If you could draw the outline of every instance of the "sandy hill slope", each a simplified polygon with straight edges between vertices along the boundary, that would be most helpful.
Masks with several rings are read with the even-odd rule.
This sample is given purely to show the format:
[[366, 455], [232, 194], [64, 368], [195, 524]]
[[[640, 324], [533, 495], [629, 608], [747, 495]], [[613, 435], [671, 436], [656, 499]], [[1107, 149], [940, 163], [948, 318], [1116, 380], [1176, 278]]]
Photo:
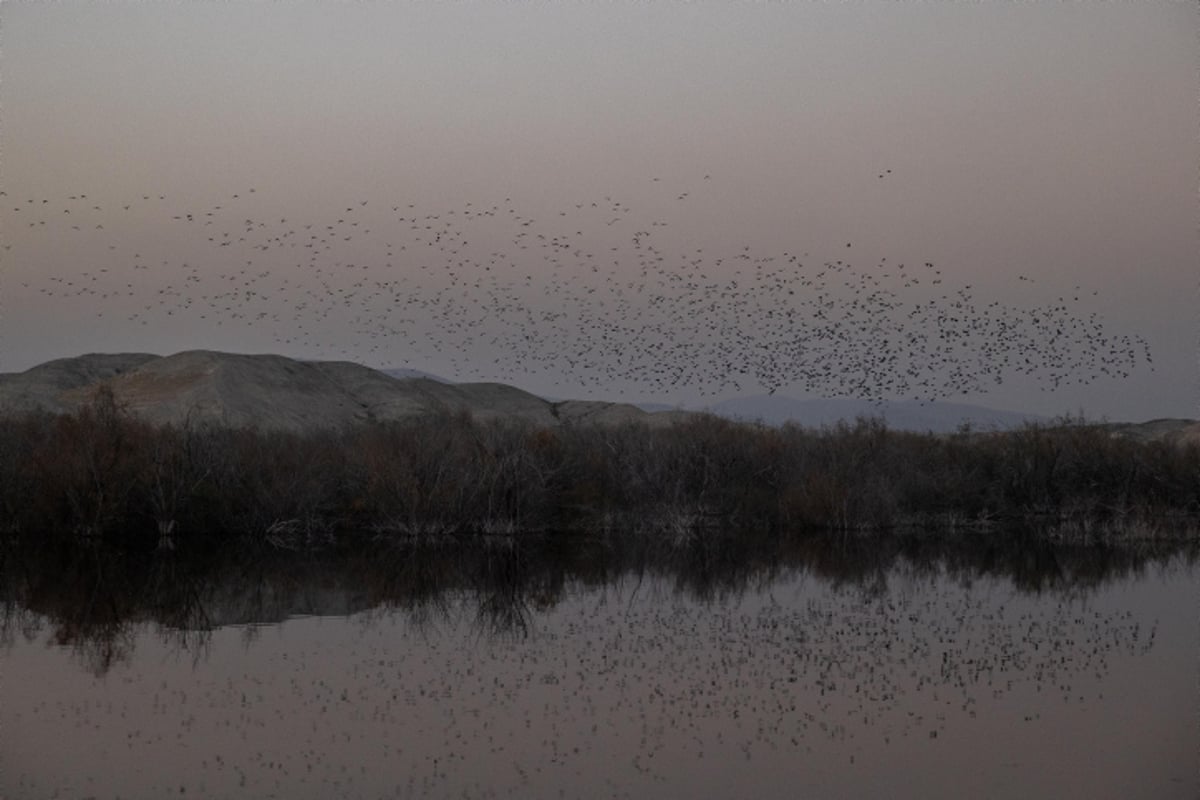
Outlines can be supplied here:
[[[366, 408], [356, 397], [313, 365], [274, 355], [243, 355], [201, 351], [189, 351], [147, 362], [108, 381], [118, 401], [135, 414], [157, 424], [180, 423], [188, 419], [237, 427], [257, 427], [301, 430], [312, 427], [338, 427], [368, 418]], [[87, 385], [66, 393], [65, 398], [76, 403], [86, 402], [96, 387]]]
[[1192, 444], [1200, 444], [1200, 422], [1190, 419], [1179, 419], [1163, 418], [1140, 423], [1110, 423], [1106, 425], [1113, 436], [1141, 442], [1160, 441], [1181, 445]]
[[631, 405], [580, 401], [553, 403], [511, 386], [495, 383], [452, 384], [426, 378], [399, 378], [350, 362], [299, 361], [276, 355], [247, 355], [195, 350], [164, 357], [145, 354], [92, 354], [49, 362], [22, 373], [0, 375], [0, 414], [22, 413], [39, 408], [58, 413], [71, 411], [90, 401], [101, 386], [110, 387], [119, 403], [138, 416], [156, 424], [190, 423], [300, 431], [408, 418], [435, 413], [467, 413], [480, 420], [511, 419], [549, 427], [573, 424], [622, 424], [635, 421], [653, 425], [674, 424], [680, 414], [649, 414]]
[[65, 358], [44, 363], [21, 373], [0, 374], [0, 409], [7, 413], [20, 413], [41, 408], [56, 413], [72, 410], [74, 403], [63, 398], [64, 392], [94, 385], [137, 368], [160, 357], [152, 354], [128, 353], [124, 354], [89, 354], [73, 358]]
[[406, 379], [421, 378], [445, 384], [453, 383], [454, 382], [435, 374], [423, 371], [418, 369], [417, 368], [382, 368], [377, 370], [393, 378]]

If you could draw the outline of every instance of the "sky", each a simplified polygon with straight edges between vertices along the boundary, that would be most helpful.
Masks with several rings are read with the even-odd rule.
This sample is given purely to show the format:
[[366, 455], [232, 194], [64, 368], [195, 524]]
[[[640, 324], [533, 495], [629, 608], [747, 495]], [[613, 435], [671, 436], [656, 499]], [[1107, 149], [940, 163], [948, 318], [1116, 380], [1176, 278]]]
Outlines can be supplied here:
[[1200, 67], [1195, 3], [490, 3], [0, 3], [0, 373], [86, 352], [173, 352], [202, 348], [421, 369], [455, 380], [499, 380], [548, 396], [695, 405], [768, 391], [799, 398], [941, 399], [1042, 414], [1137, 419], [1200, 415], [1198, 227]]

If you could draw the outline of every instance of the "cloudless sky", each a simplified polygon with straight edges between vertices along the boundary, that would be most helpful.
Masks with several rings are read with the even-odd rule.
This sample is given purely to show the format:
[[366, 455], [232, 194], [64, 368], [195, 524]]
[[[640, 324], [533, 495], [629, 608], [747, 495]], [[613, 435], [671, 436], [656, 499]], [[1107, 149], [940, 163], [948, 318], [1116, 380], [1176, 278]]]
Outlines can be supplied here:
[[[1130, 418], [1200, 416], [1197, 213], [1200, 63], [1194, 2], [1136, 3], [78, 3], [3, 3], [0, 18], [0, 371], [19, 371], [48, 359], [92, 352], [219, 349], [421, 368], [456, 379], [499, 379], [545, 395], [690, 403], [764, 391], [755, 381], [650, 383], [617, 369], [622, 342], [595, 341], [598, 375], [548, 353], [587, 314], [646, 312], [663, 282], [635, 287], [633, 238], [645, 229], [671, 271], [695, 254], [705, 281], [729, 286], [737, 252], [780, 261], [790, 252], [812, 265], [843, 258], [862, 274], [932, 262], [950, 292], [969, 286], [974, 306], [1041, 307], [1069, 294], [1073, 314], [1102, 320], [1107, 334], [1143, 337], [1154, 362], [1057, 389], [1013, 372], [988, 390], [943, 397], [1016, 410]], [[503, 347], [517, 331], [500, 287], [547, 336], [527, 353]], [[554, 263], [519, 245], [523, 221], [529, 234], [574, 236]], [[432, 215], [446, 225], [456, 256], [411, 224]], [[780, 393], [815, 397], [835, 387], [783, 382]], [[327, 231], [326, 250], [303, 249], [305, 230]], [[222, 234], [251, 231], [223, 248]]]

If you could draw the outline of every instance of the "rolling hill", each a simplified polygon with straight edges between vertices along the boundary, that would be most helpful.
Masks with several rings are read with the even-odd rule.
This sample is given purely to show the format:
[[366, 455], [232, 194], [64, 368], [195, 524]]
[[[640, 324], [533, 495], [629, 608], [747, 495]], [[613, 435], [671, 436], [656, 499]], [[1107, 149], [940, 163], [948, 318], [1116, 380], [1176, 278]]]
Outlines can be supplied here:
[[[1028, 422], [1047, 423], [1044, 417], [964, 404], [908, 401], [875, 403], [851, 399], [798, 400], [772, 394], [738, 398], [696, 410], [589, 400], [552, 401], [501, 383], [457, 383], [413, 370], [377, 370], [346, 361], [302, 361], [272, 354], [248, 355], [194, 349], [165, 357], [146, 353], [90, 354], [47, 362], [20, 373], [0, 374], [0, 415], [16, 415], [40, 409], [53, 413], [71, 412], [90, 401], [102, 385], [111, 388], [118, 403], [137, 416], [155, 424], [195, 423], [274, 430], [303, 431], [417, 417], [434, 413], [467, 413], [479, 420], [514, 419], [545, 427], [578, 424], [619, 425], [632, 422], [665, 427], [703, 412], [733, 420], [777, 426], [787, 423], [816, 428], [862, 416], [883, 418], [890, 429], [950, 434], [965, 423], [977, 430], [1009, 430]], [[1200, 423], [1187, 419], [1164, 419], [1141, 423], [1105, 423], [1113, 435], [1140, 440], [1200, 441]]]
[[118, 403], [137, 416], [156, 424], [189, 422], [298, 431], [408, 418], [439, 412], [465, 412], [481, 420], [500, 418], [518, 419], [543, 426], [583, 423], [618, 424], [633, 421], [654, 425], [669, 425], [682, 417], [678, 411], [652, 415], [631, 405], [589, 401], [550, 402], [517, 388], [497, 383], [449, 383], [422, 377], [399, 378], [351, 362], [300, 361], [276, 355], [248, 355], [196, 350], [163, 357], [147, 354], [91, 354], [48, 362], [21, 373], [0, 375], [0, 414], [17, 414], [40, 409], [55, 413], [71, 412], [90, 401], [102, 384], [111, 388]]

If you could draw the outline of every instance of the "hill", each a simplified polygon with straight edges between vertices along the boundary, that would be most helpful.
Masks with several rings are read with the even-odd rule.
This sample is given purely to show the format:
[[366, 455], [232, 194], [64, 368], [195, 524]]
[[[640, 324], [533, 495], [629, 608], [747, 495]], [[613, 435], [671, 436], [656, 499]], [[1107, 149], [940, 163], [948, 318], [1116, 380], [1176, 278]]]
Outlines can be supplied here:
[[213, 423], [225, 426], [300, 431], [400, 419], [440, 412], [465, 412], [480, 420], [508, 418], [548, 427], [585, 422], [612, 425], [635, 421], [657, 426], [672, 424], [682, 417], [679, 413], [650, 414], [628, 404], [587, 401], [551, 402], [514, 387], [496, 383], [449, 383], [425, 377], [397, 377], [350, 362], [296, 360], [276, 355], [248, 355], [194, 349], [165, 357], [148, 354], [90, 354], [48, 362], [21, 373], [0, 375], [0, 414], [12, 415], [42, 409], [55, 413], [71, 412], [89, 401], [103, 384], [111, 388], [118, 403], [137, 416], [156, 424]]
[[[698, 412], [651, 404], [636, 405], [588, 400], [548, 400], [515, 387], [498, 383], [457, 383], [413, 370], [377, 370], [346, 361], [300, 361], [277, 355], [248, 355], [193, 349], [166, 357], [146, 353], [90, 354], [47, 362], [20, 373], [0, 374], [0, 415], [17, 415], [40, 409], [55, 413], [71, 412], [90, 401], [102, 384], [111, 388], [117, 401], [137, 416], [157, 424], [193, 422], [244, 428], [300, 431], [410, 418], [439, 412], [466, 413], [478, 420], [515, 419], [546, 427], [580, 424], [621, 425], [632, 421], [662, 428], [693, 417]], [[864, 416], [882, 418], [892, 430], [951, 434], [965, 424], [982, 431], [1015, 429], [1026, 423], [1048, 423], [1045, 417], [958, 403], [905, 401], [876, 403], [852, 399], [799, 400], [777, 395], [761, 395], [724, 401], [701, 411], [729, 419], [777, 426], [788, 423], [815, 429]], [[1200, 442], [1200, 423], [1186, 419], [1164, 419], [1141, 423], [1104, 423], [1112, 435], [1144, 441]]]

